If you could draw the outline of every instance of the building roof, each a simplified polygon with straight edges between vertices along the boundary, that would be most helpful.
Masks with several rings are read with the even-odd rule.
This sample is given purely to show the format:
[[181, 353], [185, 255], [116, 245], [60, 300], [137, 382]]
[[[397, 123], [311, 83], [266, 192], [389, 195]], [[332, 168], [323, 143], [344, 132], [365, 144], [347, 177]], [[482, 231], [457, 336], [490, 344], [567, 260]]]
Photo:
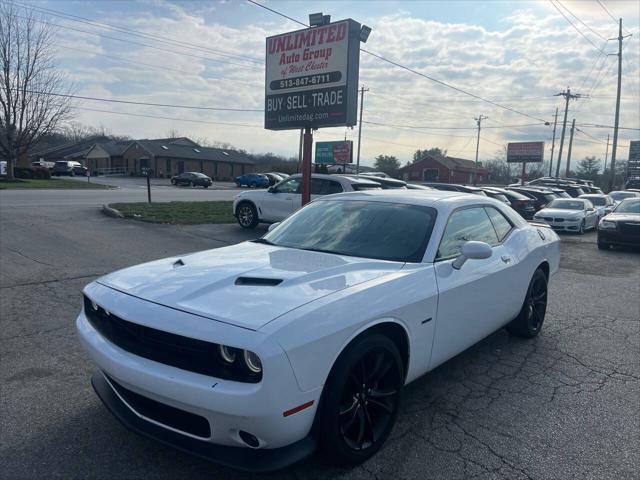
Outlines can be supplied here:
[[99, 142], [95, 143], [100, 147], [111, 156], [121, 156], [129, 145], [134, 142], [131, 140], [124, 141]]
[[407, 166], [401, 168], [400, 171], [411, 169], [412, 166], [420, 163], [426, 160], [434, 160], [451, 170], [458, 171], [469, 171], [471, 172], [475, 170], [479, 172], [486, 172], [487, 170], [480, 165], [476, 166], [474, 161], [454, 157], [426, 155], [422, 159]]
[[62, 159], [68, 156], [76, 156], [84, 152], [86, 153], [93, 145], [96, 141], [92, 140], [91, 141], [79, 142], [70, 142], [50, 148], [32, 153], [28, 156], [32, 157], [43, 158], [46, 160]]
[[174, 158], [192, 160], [201, 160], [227, 162], [232, 163], [255, 164], [246, 154], [235, 150], [207, 147], [193, 146], [180, 143], [166, 143], [160, 140], [139, 140], [135, 142], [143, 147], [147, 152], [155, 157], [166, 158]]

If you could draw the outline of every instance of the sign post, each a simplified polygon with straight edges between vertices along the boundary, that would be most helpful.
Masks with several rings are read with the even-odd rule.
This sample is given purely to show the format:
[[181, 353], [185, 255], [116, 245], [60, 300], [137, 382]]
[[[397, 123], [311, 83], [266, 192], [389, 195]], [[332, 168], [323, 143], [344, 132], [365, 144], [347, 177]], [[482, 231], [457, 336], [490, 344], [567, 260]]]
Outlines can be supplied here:
[[322, 22], [313, 27], [266, 38], [265, 129], [276, 130], [304, 129], [302, 164], [302, 206], [310, 201], [311, 160], [313, 143], [312, 130], [325, 127], [355, 126], [357, 116], [357, 93], [359, 69], [359, 52], [363, 26], [351, 19], [329, 23], [329, 16], [321, 16]]

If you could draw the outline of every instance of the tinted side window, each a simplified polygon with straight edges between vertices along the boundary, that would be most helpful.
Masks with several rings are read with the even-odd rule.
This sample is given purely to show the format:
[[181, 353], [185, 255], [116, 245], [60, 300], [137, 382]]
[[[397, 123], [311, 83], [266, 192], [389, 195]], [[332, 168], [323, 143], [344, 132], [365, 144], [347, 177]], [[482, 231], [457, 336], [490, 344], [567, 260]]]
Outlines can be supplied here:
[[275, 191], [279, 193], [297, 193], [300, 185], [300, 178], [291, 178], [281, 183], [276, 187]]
[[480, 207], [474, 207], [461, 210], [454, 212], [450, 217], [447, 224], [435, 259], [441, 259], [453, 257], [459, 255], [463, 244], [468, 241], [480, 241], [485, 242], [491, 245], [495, 245], [499, 243], [495, 230], [484, 208]]
[[491, 207], [486, 207], [485, 209], [492, 223], [497, 234], [498, 239], [501, 243], [507, 235], [512, 229], [512, 225], [503, 214], [496, 209]]
[[330, 180], [313, 178], [311, 180], [311, 195], [327, 195], [336, 193], [340, 193], [343, 191], [342, 187], [338, 182]]

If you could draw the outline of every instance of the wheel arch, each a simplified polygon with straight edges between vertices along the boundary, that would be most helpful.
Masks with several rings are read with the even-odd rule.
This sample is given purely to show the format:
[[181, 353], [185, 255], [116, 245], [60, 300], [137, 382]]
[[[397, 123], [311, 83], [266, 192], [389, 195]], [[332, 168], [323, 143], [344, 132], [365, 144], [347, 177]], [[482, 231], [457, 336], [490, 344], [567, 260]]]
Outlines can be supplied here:
[[549, 263], [546, 259], [540, 263], [537, 268], [537, 269], [541, 269], [544, 273], [548, 281], [550, 277], [550, 265]]
[[328, 379], [339, 359], [353, 344], [364, 336], [379, 333], [388, 337], [394, 342], [400, 353], [403, 365], [405, 379], [408, 371], [410, 355], [410, 349], [409, 334], [406, 326], [396, 319], [389, 318], [380, 319], [374, 323], [370, 323], [353, 332], [338, 350], [332, 361], [327, 377]]
[[234, 213], [237, 217], [238, 211], [238, 210], [242, 204], [247, 203], [251, 204], [256, 210], [256, 212], [260, 213], [259, 212], [259, 210], [256, 204], [252, 200], [248, 199], [242, 199], [236, 204]]
[[312, 425], [311, 430], [312, 434], [316, 435], [319, 431], [322, 414], [323, 401], [325, 394], [325, 386], [333, 373], [334, 369], [342, 355], [356, 342], [366, 336], [371, 334], [380, 333], [390, 338], [398, 348], [403, 364], [405, 380], [408, 371], [410, 356], [410, 347], [409, 334], [405, 325], [399, 320], [392, 318], [380, 319], [373, 323], [369, 323], [352, 333], [341, 346], [332, 360], [331, 365], [322, 386], [322, 390]]

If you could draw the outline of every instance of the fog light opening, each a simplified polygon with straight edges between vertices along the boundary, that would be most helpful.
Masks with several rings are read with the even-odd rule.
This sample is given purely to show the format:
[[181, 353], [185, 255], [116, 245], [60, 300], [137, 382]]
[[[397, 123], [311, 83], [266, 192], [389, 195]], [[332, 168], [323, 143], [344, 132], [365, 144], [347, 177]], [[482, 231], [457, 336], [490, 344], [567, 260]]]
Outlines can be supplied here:
[[260, 444], [260, 443], [257, 437], [247, 432], [240, 430], [239, 433], [240, 438], [250, 447], [254, 448], [258, 448]]

